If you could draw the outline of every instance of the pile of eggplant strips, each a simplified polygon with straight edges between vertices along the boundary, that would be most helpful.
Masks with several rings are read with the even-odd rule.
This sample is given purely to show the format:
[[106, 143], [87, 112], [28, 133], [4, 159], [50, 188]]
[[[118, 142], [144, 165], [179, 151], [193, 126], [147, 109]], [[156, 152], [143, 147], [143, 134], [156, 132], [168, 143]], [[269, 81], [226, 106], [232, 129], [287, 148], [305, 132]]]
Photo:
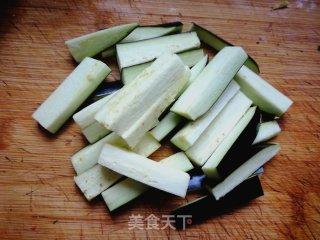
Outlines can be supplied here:
[[[196, 223], [244, 204], [264, 194], [259, 178], [264, 171], [263, 166], [277, 154], [281, 145], [268, 141], [281, 132], [277, 120], [291, 107], [292, 101], [259, 76], [259, 65], [239, 46], [235, 46], [195, 23], [184, 33], [181, 21], [158, 25], [140, 26], [136, 23], [120, 25], [81, 36], [64, 42], [78, 65], [33, 114], [33, 118], [44, 128], [53, 134], [57, 132], [68, 119], [72, 117], [89, 144], [70, 158], [76, 174], [74, 181], [89, 202], [101, 194], [110, 212], [114, 211], [135, 199], [153, 187], [184, 199], [189, 191], [199, 191], [202, 196], [171, 211], [178, 228], [184, 227], [186, 219], [177, 217], [183, 215], [192, 217], [192, 223]], [[171, 147], [176, 153], [156, 162], [147, 157], [160, 148], [162, 143]], [[112, 81], [106, 80], [111, 70], [103, 61], [113, 59], [117, 64], [121, 80]], [[214, 55], [210, 60], [207, 54]]]

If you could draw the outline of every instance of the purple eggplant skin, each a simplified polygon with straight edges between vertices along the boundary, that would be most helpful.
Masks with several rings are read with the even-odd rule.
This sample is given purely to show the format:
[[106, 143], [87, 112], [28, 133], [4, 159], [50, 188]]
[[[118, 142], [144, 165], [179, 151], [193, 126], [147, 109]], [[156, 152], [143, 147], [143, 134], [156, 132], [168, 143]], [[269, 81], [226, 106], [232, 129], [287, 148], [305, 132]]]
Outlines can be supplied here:
[[221, 182], [235, 170], [252, 157], [263, 149], [269, 146], [274, 144], [270, 143], [271, 144], [264, 143], [252, 146], [242, 149], [240, 149], [238, 153], [234, 152], [227, 156], [229, 158], [224, 158], [222, 164], [219, 164], [217, 168], [218, 168], [219, 177]]
[[[220, 183], [220, 181], [216, 179], [212, 178], [204, 178], [202, 181], [202, 187], [208, 189], [208, 188], [211, 189], [215, 187], [216, 185]], [[248, 179], [254, 177], [258, 176], [259, 177], [263, 174], [264, 170], [263, 166], [261, 167], [251, 175]], [[191, 180], [190, 181], [191, 183]]]
[[206, 178], [206, 175], [204, 174], [200, 175], [197, 175], [191, 176], [188, 187], [188, 191], [194, 191], [203, 189], [203, 183]]
[[251, 146], [253, 142], [257, 135], [259, 125], [261, 116], [260, 115], [260, 110], [257, 108], [254, 115], [249, 123], [229, 150], [217, 167], [219, 175], [221, 181], [247, 160], [249, 159], [250, 152]]
[[[256, 176], [246, 180], [239, 185], [229, 193], [222, 198], [217, 201], [211, 194], [207, 195], [180, 207], [176, 209], [171, 212], [175, 219], [175, 224], [177, 229], [181, 229], [200, 222], [209, 218], [225, 213], [234, 209], [239, 206], [243, 205], [248, 202], [263, 195], [263, 190], [258, 176]], [[192, 217], [185, 217], [190, 216]]]
[[93, 101], [96, 101], [119, 90], [123, 87], [123, 85], [122, 81], [118, 80], [110, 82], [103, 82], [93, 94], [93, 98], [92, 96]]
[[261, 122], [263, 122], [272, 121], [276, 119], [276, 116], [272, 114], [265, 112], [261, 110], [260, 109], [261, 115]]
[[181, 32], [182, 30], [183, 25], [182, 22], [177, 21], [175, 22], [171, 22], [159, 24], [153, 25], [145, 25], [139, 26], [140, 28], [147, 27], [169, 27], [167, 28], [172, 27], [176, 27], [178, 28], [174, 31], [170, 33], [170, 35], [172, 34], [176, 34]]
[[[202, 42], [206, 44], [208, 46], [212, 48], [216, 51], [220, 51], [222, 49], [227, 46], [234, 46], [233, 44], [227, 41], [208, 30], [193, 22], [191, 26], [189, 31], [195, 31]], [[244, 64], [245, 65], [253, 71], [258, 74], [260, 73], [259, 65], [257, 63], [251, 56], [248, 56], [248, 58]]]
[[259, 168], [253, 175], [253, 176], [257, 176], [258, 175], [259, 176], [264, 173], [264, 169], [263, 166]]

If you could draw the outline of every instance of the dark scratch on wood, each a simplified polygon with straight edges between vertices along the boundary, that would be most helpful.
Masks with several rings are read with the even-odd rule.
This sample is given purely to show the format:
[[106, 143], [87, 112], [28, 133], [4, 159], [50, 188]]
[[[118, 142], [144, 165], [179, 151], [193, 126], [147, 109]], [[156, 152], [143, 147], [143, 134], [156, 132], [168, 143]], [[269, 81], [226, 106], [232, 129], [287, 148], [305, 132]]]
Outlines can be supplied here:
[[36, 191], [39, 189], [35, 189], [33, 190], [31, 186], [31, 191], [28, 192], [24, 195], [31, 195]]
[[308, 229], [312, 236], [314, 240], [317, 240], [317, 238], [314, 234], [312, 229], [310, 227], [308, 223], [305, 224], [305, 225]]
[[29, 207], [31, 212], [33, 212], [33, 205], [32, 201], [33, 203], [33, 198], [32, 194], [35, 190], [33, 192], [32, 188], [31, 186], [31, 191], [25, 194], [30, 196], [29, 201]]
[[39, 218], [48, 219], [51, 217], [40, 215], [32, 215], [32, 218]]
[[22, 147], [19, 148], [25, 152], [29, 153], [33, 153], [29, 151]]
[[230, 235], [228, 231], [225, 227], [224, 224], [222, 224], [220, 220], [217, 221], [218, 223], [227, 235], [230, 237]]
[[65, 192], [62, 187], [58, 185], [56, 189], [63, 193], [63, 194], [68, 201], [70, 201], [70, 200], [68, 196]]
[[45, 183], [41, 177], [40, 178], [38, 174], [35, 174], [41, 183], [41, 184], [45, 185]]

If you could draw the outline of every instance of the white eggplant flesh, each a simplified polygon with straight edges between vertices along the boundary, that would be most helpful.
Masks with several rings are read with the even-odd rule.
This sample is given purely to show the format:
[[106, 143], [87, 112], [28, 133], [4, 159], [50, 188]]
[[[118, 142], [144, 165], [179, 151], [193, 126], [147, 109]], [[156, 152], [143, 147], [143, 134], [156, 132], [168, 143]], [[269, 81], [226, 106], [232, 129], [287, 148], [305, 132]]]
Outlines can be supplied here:
[[[168, 89], [167, 93], [163, 96], [156, 100], [152, 107], [147, 111], [143, 115], [133, 126], [132, 124], [131, 130], [122, 136], [128, 143], [129, 147], [134, 147], [139, 140], [140, 142], [141, 134], [153, 128], [159, 122], [158, 119], [160, 116], [175, 99], [174, 95], [176, 97], [178, 92], [176, 87], [173, 88]], [[187, 83], [190, 76], [190, 71], [186, 66], [186, 70], [184, 75], [182, 78], [184, 82], [179, 88]]]
[[258, 129], [258, 133], [253, 143], [253, 145], [267, 141], [278, 135], [281, 131], [281, 129], [279, 125], [276, 120], [274, 120], [272, 121], [264, 122], [260, 124]]
[[159, 141], [160, 141], [165, 137], [182, 121], [182, 117], [174, 113], [170, 112], [160, 121], [160, 122], [157, 126], [150, 131], [150, 132], [155, 139]]
[[120, 42], [121, 43], [126, 43], [139, 41], [149, 39], [155, 38], [167, 35], [178, 30], [178, 28], [181, 28], [181, 26], [162, 27], [160, 26], [141, 26], [143, 27], [138, 27], [131, 32], [127, 37]]
[[91, 145], [89, 145], [82, 149], [76, 153], [71, 157], [71, 161], [73, 166], [78, 176], [79, 175], [83, 173], [97, 164], [101, 151], [104, 145], [104, 144], [108, 143], [117, 145], [125, 147], [126, 145], [125, 141], [120, 137], [114, 133], [111, 133], [97, 142]]
[[238, 92], [230, 101], [214, 120], [210, 124], [197, 140], [186, 152], [187, 155], [196, 166], [202, 166], [212, 154], [237, 123], [249, 108], [252, 102], [252, 101], [245, 96], [242, 92]]
[[195, 32], [191, 33], [184, 33], [167, 36], [135, 42], [122, 44], [117, 44], [117, 55], [118, 63], [120, 70], [126, 67], [132, 66], [151, 61], [155, 59], [163, 54], [168, 52], [173, 53], [177, 53], [201, 47], [200, 46], [200, 41]]
[[110, 133], [111, 133], [111, 131], [107, 129], [102, 125], [96, 121], [97, 122], [95, 122], [84, 129], [81, 129], [81, 130], [83, 134], [86, 138], [90, 144], [92, 144], [96, 142]]
[[106, 144], [103, 149], [98, 162], [99, 164], [123, 175], [150, 186], [167, 192], [181, 197], [185, 197], [187, 192], [188, 184], [190, 179], [190, 175], [180, 170], [176, 170], [158, 162], [149, 159], [128, 150], [110, 145]]
[[[178, 124], [182, 122], [183, 118], [180, 116], [172, 112], [169, 112], [160, 122], [157, 126], [150, 131], [151, 134], [159, 141], [160, 141], [170, 133]], [[207, 62], [208, 56], [207, 58], [207, 55], [204, 57], [190, 70], [191, 74], [189, 81], [179, 94], [180, 96], [183, 92], [192, 82], [201, 72], [204, 68]]]
[[184, 126], [180, 131], [175, 134], [171, 141], [173, 144], [182, 150], [185, 151], [192, 146], [205, 130], [209, 125], [218, 115], [231, 99], [233, 97], [239, 92], [240, 88], [238, 84], [234, 81], [231, 82], [211, 108], [205, 114], [194, 121], [191, 121]]
[[[100, 154], [104, 145], [107, 143], [118, 146], [128, 148], [128, 147], [125, 141], [115, 133], [112, 133], [97, 142], [82, 149], [71, 157], [72, 164], [78, 176], [83, 173], [97, 164]], [[131, 151], [133, 151], [140, 154], [144, 156], [148, 156], [157, 150], [161, 146], [159, 142], [154, 139], [148, 132], [142, 139], [140, 143]]]
[[112, 96], [114, 94], [111, 94], [95, 102], [73, 115], [73, 118], [76, 123], [80, 128], [83, 134], [90, 143], [94, 143], [102, 138], [111, 132], [111, 131], [107, 129], [102, 125], [95, 120], [94, 117], [97, 112], [107, 103]]
[[[127, 84], [132, 81], [145, 69], [150, 66], [153, 62], [149, 62], [145, 63], [129, 67], [122, 69], [121, 74], [121, 81], [125, 84]], [[204, 54], [203, 49], [196, 49], [177, 54], [181, 59], [185, 66], [191, 67], [198, 63], [204, 56]]]
[[249, 123], [253, 116], [254, 116], [256, 109], [256, 107], [251, 107], [245, 114], [232, 130], [225, 138], [213, 153], [207, 161], [202, 168], [202, 170], [208, 177], [212, 178], [219, 179], [219, 174], [217, 168], [219, 164], [229, 150]]
[[197, 49], [196, 49], [183, 52], [177, 54], [181, 59], [185, 66], [192, 67], [198, 63], [205, 55], [204, 54], [204, 50], [201, 48]]
[[109, 101], [114, 94], [112, 94], [105, 97], [104, 97], [84, 108], [80, 111], [73, 115], [73, 118], [76, 123], [81, 129], [85, 129], [86, 128], [97, 121], [94, 119], [94, 115]]
[[202, 57], [196, 64], [196, 65], [193, 66], [191, 70], [191, 75], [190, 80], [188, 84], [188, 86], [198, 77], [205, 67], [208, 61], [208, 55], [206, 55]]
[[87, 57], [77, 66], [74, 70], [57, 88], [41, 105], [33, 114], [32, 117], [43, 127], [52, 133], [56, 133], [61, 127], [72, 115], [89, 96], [107, 76], [111, 71], [107, 65], [100, 61]]
[[91, 104], [80, 111], [73, 115], [73, 119], [77, 124], [80, 127], [81, 131], [88, 141], [90, 143], [94, 143], [110, 133], [111, 131], [107, 129], [102, 125], [95, 120], [94, 117], [97, 112], [108, 102], [113, 95], [114, 94], [111, 94]]
[[82, 192], [88, 201], [92, 200], [94, 198], [117, 181], [123, 176], [107, 168], [105, 168], [99, 165], [95, 165], [94, 167], [88, 170], [80, 175], [74, 177], [74, 180], [76, 184]]
[[[134, 180], [130, 178], [126, 178], [113, 186], [109, 188], [102, 193], [102, 196], [109, 210], [113, 211], [124, 205], [129, 202], [135, 199], [151, 188], [151, 187], [140, 182]], [[193, 166], [187, 157], [183, 152], [179, 152], [160, 161], [160, 163], [164, 164], [169, 167], [170, 167], [186, 172], [192, 170]]]
[[256, 105], [262, 110], [266, 112], [274, 115], [279, 116], [283, 115], [289, 108], [292, 105], [293, 101], [283, 94], [247, 67], [243, 66], [236, 75], [235, 79], [238, 83], [240, 85], [241, 89], [253, 102]]
[[190, 120], [195, 120], [207, 112], [210, 108], [217, 100], [231, 81], [232, 79], [241, 67], [247, 58], [247, 55], [241, 47], [225, 47], [213, 58], [200, 74], [185, 91], [175, 103], [170, 110]]
[[161, 147], [161, 145], [149, 132], [147, 133], [146, 133], [139, 143], [133, 148], [132, 149], [128, 147], [126, 148], [136, 153], [146, 157], [150, 155], [155, 152], [155, 151]]
[[150, 130], [154, 126], [162, 112], [174, 101], [177, 95], [188, 81], [190, 74], [190, 70], [185, 66], [177, 55], [173, 54], [164, 54], [157, 59], [153, 64], [142, 72], [136, 79], [119, 90], [95, 116], [96, 120], [108, 129], [115, 132], [123, 138], [127, 142], [130, 147], [133, 147], [139, 142], [146, 132]]
[[[117, 173], [98, 164], [96, 164], [101, 153], [101, 150], [106, 143], [104, 143], [101, 148], [97, 146], [88, 150], [88, 149], [82, 154], [85, 158], [81, 159], [81, 153], [78, 157], [78, 161], [74, 164], [75, 169], [80, 169], [82, 173], [79, 175], [74, 177], [75, 182], [79, 188], [83, 193], [87, 199], [89, 201], [100, 194], [105, 190], [112, 185], [122, 177], [122, 175]], [[132, 149], [139, 155], [147, 157], [157, 150], [161, 146], [152, 136], [148, 134], [141, 142], [141, 146], [137, 145], [136, 149]], [[126, 143], [122, 140], [118, 141], [120, 138], [114, 135], [114, 141], [109, 140], [108, 144], [109, 143], [114, 144], [120, 146]], [[83, 171], [84, 167], [86, 168], [93, 164], [94, 164], [89, 170]], [[87, 162], [85, 163], [82, 162], [87, 160]], [[120, 161], [122, 159], [117, 159]]]
[[218, 200], [234, 189], [237, 186], [248, 178], [258, 169], [262, 166], [279, 152], [280, 148], [280, 144], [275, 144], [267, 147], [260, 151], [248, 160], [233, 172], [224, 180], [213, 188], [212, 191], [213, 196]]
[[75, 60], [79, 63], [86, 57], [92, 57], [96, 55], [106, 49], [114, 45], [128, 35], [131, 31], [135, 29], [138, 25], [136, 22], [131, 24], [126, 24], [106, 29], [102, 30], [92, 33], [88, 34], [66, 41], [65, 43], [68, 47], [70, 52]]
[[[164, 27], [158, 26], [143, 26], [135, 28], [129, 35], [119, 42], [120, 43], [126, 43], [139, 41], [154, 38], [163, 36], [176, 33], [180, 33], [182, 29], [182, 24], [176, 24], [178, 25], [168, 26], [162, 26]], [[106, 50], [101, 53], [102, 58], [105, 58], [109, 57], [117, 55], [116, 54], [116, 48], [117, 47], [113, 46]]]
[[186, 172], [187, 172], [193, 169], [194, 167], [186, 155], [182, 152], [178, 152], [168, 157], [161, 160], [160, 163], [173, 168], [176, 169]]

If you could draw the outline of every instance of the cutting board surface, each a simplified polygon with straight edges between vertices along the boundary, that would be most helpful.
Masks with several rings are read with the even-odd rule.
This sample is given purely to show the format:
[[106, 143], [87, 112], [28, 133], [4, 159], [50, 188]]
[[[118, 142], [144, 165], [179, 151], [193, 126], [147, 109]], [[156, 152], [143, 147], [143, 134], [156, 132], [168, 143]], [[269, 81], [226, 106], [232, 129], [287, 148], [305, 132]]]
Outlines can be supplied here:
[[[28, 1], [2, 1], [0, 9], [0, 190], [0, 239], [7, 239], [170, 239], [320, 239], [320, 168], [319, 119], [320, 97], [320, 11], [318, 1], [289, 1], [289, 8], [271, 12], [271, 6], [279, 1], [213, 1], [203, 0], [195, 1], [75, 1]], [[262, 179], [265, 195], [242, 207], [189, 228], [185, 231], [178, 231], [168, 228], [157, 230], [139, 229], [129, 230], [128, 222], [131, 216], [140, 214], [144, 219], [152, 214], [162, 219], [174, 208], [195, 198], [199, 193], [190, 194], [184, 200], [159, 191], [151, 191], [111, 216], [101, 198], [88, 203], [73, 182], [74, 173], [69, 157], [86, 145], [78, 127], [71, 120], [54, 136], [47, 133], [31, 118], [32, 113], [76, 66], [64, 44], [65, 40], [100, 29], [124, 23], [156, 24], [181, 20], [188, 27], [191, 22], [196, 22], [235, 44], [240, 45], [259, 63], [262, 76], [293, 100], [294, 104], [279, 122], [283, 132], [273, 140], [281, 144], [281, 152], [266, 166]], [[163, 147], [152, 155], [152, 159], [158, 160], [171, 154], [176, 150], [165, 142]], [[115, 70], [109, 77], [110, 81], [119, 78]]]

